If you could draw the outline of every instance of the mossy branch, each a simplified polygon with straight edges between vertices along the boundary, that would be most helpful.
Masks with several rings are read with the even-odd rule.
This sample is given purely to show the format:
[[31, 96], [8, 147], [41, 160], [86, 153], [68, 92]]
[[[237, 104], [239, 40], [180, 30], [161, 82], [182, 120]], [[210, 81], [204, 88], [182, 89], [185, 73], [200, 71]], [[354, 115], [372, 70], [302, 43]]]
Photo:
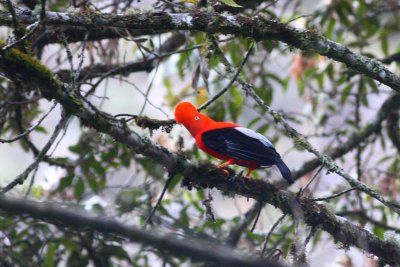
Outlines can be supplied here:
[[[44, 25], [93, 27], [133, 29], [142, 30], [153, 30], [154, 32], [183, 30], [192, 31], [199, 31], [210, 33], [232, 34], [238, 36], [250, 37], [256, 40], [278, 40], [305, 51], [312, 51], [328, 57], [345, 64], [350, 68], [366, 75], [390, 87], [400, 93], [400, 76], [390, 71], [380, 62], [352, 51], [347, 47], [326, 38], [314, 30], [300, 29], [281, 22], [260, 16], [248, 17], [237, 15], [227, 15], [214, 12], [196, 10], [189, 13], [169, 13], [160, 11], [154, 12], [140, 11], [127, 15], [102, 13], [98, 12], [78, 13], [46, 12], [46, 19], [43, 23]], [[16, 13], [16, 17], [20, 23], [31, 24], [38, 20], [37, 16], [31, 13], [20, 10]], [[0, 25], [12, 25], [11, 18], [7, 12], [0, 12]]]
[[[301, 134], [295, 129], [288, 124], [281, 114], [270, 107], [255, 93], [253, 86], [245, 81], [242, 77], [238, 77], [237, 80], [247, 95], [251, 96], [258, 105], [265, 110], [268, 114], [274, 118], [275, 122], [283, 128], [284, 133], [292, 139], [295, 146], [298, 150], [306, 150], [316, 156], [321, 165], [324, 165], [329, 172], [333, 172], [344, 178], [352, 187], [356, 187], [365, 193], [374, 198], [393, 211], [398, 214], [400, 214], [400, 205], [387, 200], [374, 190], [365, 184], [352, 177], [347, 173], [338, 165], [334, 161], [330, 156], [319, 151], [311, 145], [311, 143]], [[214, 43], [214, 49], [218, 52], [216, 53], [220, 58], [221, 62], [225, 65], [227, 72], [231, 75], [235, 75], [235, 69], [228, 61], [216, 43]], [[395, 95], [394, 99], [389, 99], [390, 106], [386, 101], [384, 107], [388, 106], [393, 107], [394, 103], [399, 99]]]
[[285, 267], [285, 265], [267, 260], [234, 253], [231, 248], [200, 239], [194, 238], [178, 237], [171, 235], [167, 235], [152, 231], [146, 231], [131, 225], [125, 225], [115, 220], [87, 215], [87, 212], [78, 212], [67, 209], [65, 207], [30, 201], [13, 199], [0, 197], [0, 209], [3, 217], [4, 211], [18, 215], [24, 214], [34, 218], [56, 224], [58, 228], [63, 228], [94, 231], [107, 235], [119, 236], [132, 242], [152, 247], [161, 251], [167, 252], [171, 255], [179, 257], [189, 257], [192, 261], [216, 264], [216, 266], [225, 266], [240, 267], [244, 266], [253, 267], [262, 267], [266, 266], [273, 267]]
[[[343, 243], [345, 247], [356, 246], [383, 259], [390, 264], [396, 265], [400, 260], [400, 248], [389, 241], [382, 240], [364, 229], [336, 216], [323, 205], [319, 204], [308, 198], [300, 197], [293, 193], [278, 189], [271, 184], [261, 181], [250, 181], [246, 182], [241, 179], [233, 179], [214, 171], [215, 167], [210, 165], [202, 166], [196, 166], [189, 161], [153, 142], [148, 138], [128, 128], [125, 121], [116, 119], [112, 116], [97, 109], [80, 96], [73, 94], [52, 76], [50, 71], [36, 61], [27, 56], [23, 55], [11, 48], [8, 55], [0, 57], [0, 71], [11, 77], [15, 78], [25, 75], [25, 83], [38, 88], [48, 99], [54, 99], [62, 105], [68, 114], [77, 116], [83, 124], [93, 128], [100, 132], [108, 135], [131, 148], [135, 152], [141, 154], [164, 166], [168, 171], [186, 176], [186, 184], [198, 187], [215, 187], [223, 193], [229, 195], [237, 194], [276, 206], [284, 212], [304, 221], [309, 226], [318, 227], [331, 234], [335, 241]], [[15, 60], [10, 59], [12, 55], [20, 56]], [[27, 68], [30, 75], [26, 75]]]

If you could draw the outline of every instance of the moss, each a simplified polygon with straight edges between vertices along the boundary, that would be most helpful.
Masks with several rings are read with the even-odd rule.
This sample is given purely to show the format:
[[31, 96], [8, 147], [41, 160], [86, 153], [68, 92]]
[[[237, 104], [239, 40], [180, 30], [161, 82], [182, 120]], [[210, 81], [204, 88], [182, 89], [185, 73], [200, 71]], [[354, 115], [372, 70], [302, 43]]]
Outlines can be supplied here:
[[282, 114], [275, 112], [273, 112], [272, 115], [274, 119], [275, 122], [279, 122], [282, 121], [283, 117]]
[[2, 65], [3, 71], [9, 75], [10, 77], [14, 77], [20, 80], [28, 81], [30, 80], [34, 83], [40, 84], [43, 88], [42, 92], [45, 97], [50, 98], [52, 93], [54, 93], [54, 86], [57, 82], [57, 80], [53, 78], [52, 72], [46, 67], [37, 59], [15, 48], [11, 48], [6, 51], [3, 56]]
[[83, 104], [81, 99], [75, 94], [64, 91], [64, 84], [45, 66], [37, 59], [15, 48], [11, 48], [4, 53], [0, 62], [0, 69], [7, 74], [10, 78], [17, 80], [23, 80], [26, 85], [39, 87], [43, 96], [50, 100], [55, 99], [62, 104], [67, 113], [72, 114], [77, 114], [83, 111]]
[[334, 172], [340, 175], [343, 171], [329, 156], [325, 155], [324, 155], [319, 158], [322, 164], [326, 166], [329, 171]]
[[293, 140], [295, 148], [300, 151], [309, 150], [310, 146], [309, 142], [303, 137], [301, 136], [293, 136]]
[[160, 120], [152, 119], [146, 116], [135, 116], [134, 118], [137, 125], [141, 127], [142, 128], [146, 128], [152, 131], [162, 128], [162, 130], [168, 133], [172, 130], [173, 126], [176, 124], [175, 120]]
[[50, 70], [43, 65], [40, 61], [24, 53], [17, 49], [13, 48], [12, 48], [7, 51], [6, 52], [4, 56], [6, 60], [17, 67], [24, 66], [26, 71], [28, 75], [29, 74], [39, 75], [38, 79], [39, 78], [43, 79], [47, 79], [49, 80], [53, 78], [53, 75]]

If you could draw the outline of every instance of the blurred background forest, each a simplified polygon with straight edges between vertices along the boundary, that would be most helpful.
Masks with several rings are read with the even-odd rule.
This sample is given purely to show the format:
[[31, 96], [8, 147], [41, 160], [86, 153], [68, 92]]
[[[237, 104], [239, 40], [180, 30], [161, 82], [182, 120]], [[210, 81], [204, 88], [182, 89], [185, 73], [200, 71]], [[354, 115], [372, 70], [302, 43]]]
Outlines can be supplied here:
[[[114, 0], [106, 1], [0, 0], [0, 188], [0, 266], [276, 266], [400, 266], [400, 208], [399, 203], [400, 136], [399, 127], [400, 79], [398, 75], [400, 55], [399, 32], [400, 2], [371, 0], [293, 0], [156, 0], [152, 1]], [[189, 101], [197, 106], [208, 105], [202, 112], [218, 121], [233, 121], [268, 136], [296, 178], [295, 185], [288, 186], [275, 167], [254, 171], [252, 182], [245, 182], [240, 174], [244, 167], [232, 166], [231, 178], [212, 169], [221, 162], [198, 150], [187, 130], [173, 121], [174, 107], [181, 101]]]

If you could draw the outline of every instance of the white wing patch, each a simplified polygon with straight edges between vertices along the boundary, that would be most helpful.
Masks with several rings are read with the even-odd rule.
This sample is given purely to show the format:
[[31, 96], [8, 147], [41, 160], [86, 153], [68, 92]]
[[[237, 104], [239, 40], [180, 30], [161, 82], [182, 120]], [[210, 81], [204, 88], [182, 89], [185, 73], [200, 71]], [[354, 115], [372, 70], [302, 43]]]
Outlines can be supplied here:
[[273, 147], [274, 148], [273, 144], [264, 136], [261, 134], [250, 129], [242, 127], [235, 127], [235, 129], [248, 136], [254, 139], [256, 139], [260, 141], [265, 145], [269, 147]]

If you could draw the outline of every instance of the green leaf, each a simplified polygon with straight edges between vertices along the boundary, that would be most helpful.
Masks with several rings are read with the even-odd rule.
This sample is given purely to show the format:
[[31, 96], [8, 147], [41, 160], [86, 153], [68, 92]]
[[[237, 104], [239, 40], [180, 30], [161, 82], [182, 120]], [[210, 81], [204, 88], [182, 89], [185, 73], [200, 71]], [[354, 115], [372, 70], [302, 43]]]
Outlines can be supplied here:
[[94, 192], [98, 192], [99, 188], [98, 182], [97, 181], [95, 177], [88, 177], [87, 181], [88, 181], [89, 186]]
[[369, 77], [365, 77], [365, 80], [367, 84], [372, 90], [375, 93], [379, 93], [378, 87], [374, 79], [373, 79]]
[[374, 227], [373, 228], [373, 233], [381, 239], [385, 238], [384, 237], [385, 230], [383, 228], [376, 226]]
[[304, 79], [299, 79], [298, 82], [298, 90], [299, 96], [302, 96], [304, 94], [305, 90], [306, 83], [305, 83]]
[[88, 266], [89, 261], [88, 256], [84, 255], [79, 251], [74, 250], [67, 259], [66, 266], [70, 267], [75, 266]]
[[47, 267], [52, 267], [57, 265], [55, 261], [56, 260], [56, 256], [55, 258], [57, 248], [55, 244], [54, 243], [50, 243], [48, 246], [47, 252], [44, 259], [44, 266]]
[[354, 83], [351, 83], [347, 85], [343, 90], [341, 94], [341, 100], [340, 98], [341, 103], [345, 103], [347, 100], [348, 96], [349, 96], [352, 89], [354, 85], [352, 84]]
[[107, 246], [107, 251], [109, 254], [110, 255], [115, 257], [121, 260], [128, 260], [126, 261], [130, 262], [130, 259], [128, 254], [122, 247], [118, 246], [114, 246], [110, 245], [111, 246]]
[[243, 7], [239, 5], [233, 0], [219, 0], [226, 5], [230, 6], [231, 7]]
[[82, 150], [81, 146], [78, 144], [77, 145], [69, 146], [69, 150], [74, 153], [76, 154], [80, 154]]
[[262, 117], [256, 117], [250, 121], [247, 125], [246, 127], [248, 128], [252, 128], [252, 126], [256, 124], [261, 118]]
[[243, 101], [242, 96], [235, 86], [233, 86], [230, 91], [231, 95], [232, 96], [228, 105], [228, 108], [233, 121], [237, 121], [237, 120], [239, 116], [242, 112], [243, 106], [242, 99]]
[[173, 190], [180, 181], [182, 181], [183, 177], [184, 176], [180, 175], [178, 176], [173, 178], [170, 184], [169, 183], [168, 192], [174, 191]]
[[336, 20], [334, 19], [330, 19], [328, 23], [328, 25], [327, 30], [325, 34], [327, 38], [332, 39], [333, 37], [334, 30], [336, 22]]
[[47, 133], [46, 127], [45, 129], [43, 126], [37, 126], [35, 129], [36, 132]]
[[385, 56], [388, 56], [389, 52], [389, 45], [387, 36], [384, 35], [380, 37], [381, 39], [381, 48]]
[[328, 65], [326, 69], [326, 73], [327, 71], [328, 77], [331, 78], [329, 79], [333, 81], [334, 79], [334, 75], [335, 71], [334, 68], [333, 63], [332, 63], [328, 64]]
[[249, 237], [254, 240], [259, 241], [259, 242], [264, 240], [265, 239], [264, 235], [262, 235], [248, 231], [247, 233], [248, 237]]
[[58, 187], [56, 191], [60, 192], [61, 191], [65, 190], [65, 188], [69, 187], [72, 183], [74, 176], [75, 175], [67, 175], [69, 176], [62, 177], [60, 180]]
[[82, 180], [83, 179], [79, 179], [75, 185], [74, 188], [74, 196], [79, 199], [81, 199], [85, 189], [85, 186]]
[[141, 198], [145, 192], [143, 190], [135, 189], [134, 189], [126, 191], [122, 191], [117, 197], [116, 203], [124, 210], [132, 210], [139, 206], [143, 204], [143, 202]]
[[268, 124], [264, 124], [263, 126], [259, 127], [256, 131], [262, 134], [265, 134], [269, 128], [271, 126]]

